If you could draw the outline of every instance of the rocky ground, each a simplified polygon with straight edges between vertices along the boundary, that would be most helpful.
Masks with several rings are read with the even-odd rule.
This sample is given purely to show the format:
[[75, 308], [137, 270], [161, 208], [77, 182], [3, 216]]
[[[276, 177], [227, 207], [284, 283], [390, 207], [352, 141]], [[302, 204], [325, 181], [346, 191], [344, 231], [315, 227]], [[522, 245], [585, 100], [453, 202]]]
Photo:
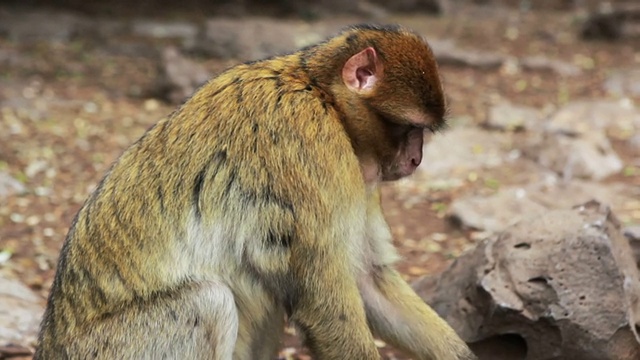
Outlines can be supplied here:
[[[473, 249], [478, 241], [501, 231], [518, 220], [596, 199], [610, 205], [623, 226], [633, 232], [640, 219], [640, 39], [631, 37], [609, 42], [581, 40], [578, 35], [584, 13], [551, 11], [519, 12], [512, 9], [467, 6], [442, 17], [378, 15], [381, 22], [397, 22], [416, 29], [429, 39], [439, 60], [450, 107], [449, 130], [433, 136], [425, 148], [423, 164], [413, 178], [383, 187], [384, 208], [403, 259], [398, 266], [409, 281], [442, 271], [464, 251]], [[337, 17], [308, 24], [299, 20], [239, 19], [204, 19], [182, 15], [159, 20], [88, 18], [75, 14], [32, 9], [18, 14], [15, 9], [0, 8], [0, 253], [0, 357], [19, 356], [28, 358], [29, 348], [54, 273], [57, 255], [73, 216], [116, 157], [149, 127], [176, 107], [164, 100], [178, 102], [192, 91], [202, 79], [240, 61], [284, 51], [321, 39], [344, 25], [364, 19]], [[292, 330], [288, 330], [282, 357], [305, 359]], [[381, 353], [388, 359], [402, 359], [401, 355], [380, 342]]]

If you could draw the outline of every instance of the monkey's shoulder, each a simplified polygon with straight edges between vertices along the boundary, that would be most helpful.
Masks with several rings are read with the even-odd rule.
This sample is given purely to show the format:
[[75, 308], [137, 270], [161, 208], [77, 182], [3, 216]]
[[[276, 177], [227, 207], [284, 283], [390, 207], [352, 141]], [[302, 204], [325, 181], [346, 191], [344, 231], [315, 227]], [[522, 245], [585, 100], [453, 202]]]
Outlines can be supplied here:
[[[299, 66], [294, 66], [291, 61], [284, 61], [276, 59], [256, 63], [239, 65], [219, 75], [197, 92], [190, 101], [188, 108], [207, 109], [208, 123], [218, 123], [221, 136], [228, 131], [239, 132], [243, 135], [259, 135], [264, 130], [277, 131], [280, 138], [287, 135], [298, 136], [300, 131], [312, 131], [311, 135], [322, 135], [316, 133], [318, 124], [339, 120], [339, 115], [334, 106], [330, 95], [314, 83]], [[326, 131], [340, 131], [340, 128], [325, 127]]]

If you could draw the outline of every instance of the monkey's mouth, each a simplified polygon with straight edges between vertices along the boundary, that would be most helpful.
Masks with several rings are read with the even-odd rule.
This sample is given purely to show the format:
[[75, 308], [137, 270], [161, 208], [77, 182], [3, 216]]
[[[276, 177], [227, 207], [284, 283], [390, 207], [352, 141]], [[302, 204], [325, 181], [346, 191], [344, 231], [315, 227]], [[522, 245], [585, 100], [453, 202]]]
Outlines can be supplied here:
[[394, 167], [383, 172], [382, 177], [382, 181], [394, 181], [410, 176], [415, 173], [418, 166], [410, 163], [411, 164], [404, 164]]

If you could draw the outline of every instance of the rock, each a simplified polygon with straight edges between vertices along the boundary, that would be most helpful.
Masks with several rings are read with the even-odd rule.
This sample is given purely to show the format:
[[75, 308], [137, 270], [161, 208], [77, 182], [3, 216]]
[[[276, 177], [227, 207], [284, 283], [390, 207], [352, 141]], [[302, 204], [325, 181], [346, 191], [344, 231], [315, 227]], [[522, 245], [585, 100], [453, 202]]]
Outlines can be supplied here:
[[492, 129], [507, 130], [526, 130], [541, 126], [542, 117], [540, 113], [537, 109], [529, 107], [516, 105], [507, 102], [504, 102], [491, 106], [487, 118], [486, 126]]
[[577, 76], [582, 74], [582, 70], [578, 67], [565, 61], [550, 59], [544, 56], [532, 56], [530, 57], [526, 57], [520, 60], [520, 65], [523, 69], [532, 70], [550, 71], [562, 76], [569, 77]]
[[614, 209], [623, 209], [628, 207], [627, 203], [640, 195], [640, 188], [631, 187], [622, 183], [610, 183], [605, 186], [602, 183], [574, 180], [567, 183], [561, 181], [532, 183], [526, 187], [530, 199], [550, 210], [570, 208], [582, 203], [592, 200], [596, 200], [609, 205]]
[[623, 232], [625, 236], [631, 240], [636, 240], [640, 241], [640, 225], [636, 225], [634, 226], [629, 226], [625, 228]]
[[523, 149], [523, 153], [543, 166], [561, 175], [567, 180], [575, 178], [599, 180], [603, 179], [622, 170], [624, 166], [623, 162], [613, 149], [607, 137], [601, 132], [586, 133], [582, 136], [569, 136], [563, 133], [546, 131], [543, 135], [541, 140], [531, 136], [529, 145]]
[[424, 148], [423, 160], [416, 173], [417, 177], [439, 178], [462, 177], [467, 177], [469, 170], [493, 168], [503, 165], [507, 160], [508, 154], [512, 147], [512, 139], [510, 135], [505, 133], [493, 133], [472, 127], [467, 128], [461, 127], [455, 127], [444, 133], [434, 135]]
[[635, 191], [624, 184], [610, 184], [606, 186], [596, 183], [574, 180], [567, 183], [547, 181], [535, 182], [519, 187], [507, 187], [500, 189], [497, 193], [487, 196], [471, 195], [454, 200], [449, 208], [448, 215], [453, 221], [462, 227], [486, 231], [494, 233], [502, 231], [526, 217], [540, 215], [552, 210], [568, 208], [592, 200], [597, 200], [604, 203], [611, 204], [613, 208], [623, 209], [628, 199], [640, 195], [640, 189]]
[[439, 64], [446, 64], [456, 66], [467, 66], [486, 70], [499, 68], [504, 62], [506, 58], [503, 56], [498, 54], [473, 50], [467, 50], [459, 48], [451, 40], [446, 40], [430, 39], [429, 44]]
[[383, 19], [389, 16], [388, 11], [382, 6], [366, 1], [358, 1], [358, 14], [370, 19]]
[[120, 42], [113, 42], [106, 45], [98, 51], [103, 51], [113, 56], [124, 56], [146, 58], [152, 60], [158, 58], [158, 51], [156, 46], [144, 41], [124, 41]]
[[32, 61], [31, 59], [15, 49], [11, 49], [5, 48], [4, 49], [0, 48], [0, 66], [6, 66], [10, 68], [18, 66], [29, 66]]
[[23, 193], [27, 191], [26, 187], [19, 181], [12, 177], [8, 174], [6, 172], [0, 171], [0, 199], [16, 194]]
[[41, 317], [44, 311], [43, 301], [26, 286], [12, 277], [4, 276], [0, 272], [0, 358], [3, 358], [3, 352], [6, 353], [24, 352], [32, 347], [35, 342]]
[[120, 36], [126, 35], [130, 33], [131, 29], [130, 24], [125, 21], [114, 19], [95, 19], [94, 23], [90, 30], [88, 31], [88, 35], [94, 35], [96, 39], [99, 39], [103, 41], [111, 39]]
[[213, 76], [203, 66], [183, 56], [177, 48], [169, 46], [163, 49], [160, 61], [158, 75], [155, 86], [152, 92], [158, 95], [163, 99], [176, 104], [181, 103], [195, 92], [195, 90], [209, 80]]
[[324, 39], [330, 34], [337, 32], [344, 24], [337, 26], [331, 25], [331, 22], [322, 22], [326, 25], [315, 24], [311, 25], [300, 21], [259, 18], [246, 18], [240, 19], [215, 18], [207, 21], [204, 30], [199, 36], [194, 50], [216, 57], [226, 59], [255, 60], [296, 50], [301, 47], [315, 43]]
[[576, 101], [566, 105], [552, 115], [546, 123], [542, 132], [534, 136], [529, 137], [523, 149], [523, 153], [540, 164], [568, 178], [576, 177], [599, 180], [618, 172], [623, 169], [623, 163], [612, 147], [607, 135], [613, 136], [619, 139], [631, 139], [640, 129], [640, 112], [628, 101]]
[[181, 39], [186, 47], [190, 47], [194, 45], [197, 34], [199, 30], [197, 26], [188, 22], [166, 22], [137, 19], [132, 22], [131, 27], [132, 34], [136, 36], [147, 37], [157, 39]]
[[516, 69], [509, 71], [519, 71], [520, 68], [536, 71], [551, 71], [559, 75], [569, 77], [576, 76], [582, 74], [581, 69], [574, 65], [560, 60], [552, 59], [542, 56], [537, 56], [527, 57], [520, 59], [512, 58], [497, 53], [459, 48], [452, 40], [446, 40], [430, 39], [429, 43], [436, 58], [440, 64], [446, 64], [456, 66], [463, 66], [472, 67], [480, 69], [497, 69], [503, 66], [511, 67]]
[[[636, 156], [640, 158], [640, 134], [635, 134], [628, 139], [627, 142], [630, 148], [631, 153]], [[637, 163], [640, 164], [640, 162]]]
[[581, 30], [581, 36], [586, 39], [599, 39], [616, 40], [622, 38], [636, 38], [640, 37], [640, 5], [629, 0], [628, 2], [616, 3], [615, 8], [607, 7], [602, 7], [599, 11], [593, 12], [584, 23]]
[[607, 78], [602, 87], [609, 93], [616, 96], [627, 96], [640, 97], [640, 69], [630, 68], [632, 69], [626, 69], [613, 71]]
[[450, 11], [452, 5], [450, 0], [399, 0], [391, 2], [384, 0], [373, 0], [371, 1], [393, 12], [406, 13], [410, 13], [423, 12], [435, 14], [442, 14]]
[[639, 268], [640, 268], [640, 225], [636, 225], [632, 226], [629, 226], [625, 228], [623, 232], [625, 236], [629, 241], [630, 246], [632, 249], [633, 255]]
[[9, 12], [0, 12], [0, 34], [4, 34], [9, 40], [19, 43], [31, 43], [40, 41], [65, 43], [70, 41], [75, 37], [91, 27], [91, 23], [88, 19], [72, 13], [49, 10], [27, 11], [17, 10]]
[[299, 17], [311, 19], [318, 18], [325, 18], [339, 14], [367, 14], [362, 12], [361, 11], [361, 0], [353, 1], [331, 0], [296, 0], [294, 1], [289, 1], [289, 6], [295, 15]]
[[463, 227], [493, 232], [497, 232], [503, 230], [509, 226], [521, 221], [524, 217], [543, 214], [547, 209], [529, 198], [525, 189], [515, 187], [501, 190], [497, 193], [489, 197], [481, 196], [472, 196], [459, 198], [452, 203], [449, 209], [449, 217], [453, 219]]
[[635, 327], [640, 325], [640, 275], [627, 242], [622, 235], [619, 224], [609, 209], [596, 202], [590, 202], [575, 208], [550, 211], [540, 216], [529, 218], [510, 227], [500, 234], [484, 240], [472, 251], [462, 255], [442, 275], [423, 278], [414, 284], [415, 291], [427, 302], [467, 341], [482, 359], [496, 359], [495, 354], [502, 352], [504, 344], [509, 344], [521, 357], [510, 357], [528, 360], [563, 359], [599, 360], [604, 359], [640, 359], [640, 339], [635, 332]]
[[559, 132], [572, 135], [581, 135], [589, 133], [606, 131], [609, 132], [618, 132], [630, 135], [640, 130], [640, 112], [630, 101], [601, 101], [586, 100], [572, 102], [564, 106], [551, 116], [546, 126], [547, 130], [554, 132]]

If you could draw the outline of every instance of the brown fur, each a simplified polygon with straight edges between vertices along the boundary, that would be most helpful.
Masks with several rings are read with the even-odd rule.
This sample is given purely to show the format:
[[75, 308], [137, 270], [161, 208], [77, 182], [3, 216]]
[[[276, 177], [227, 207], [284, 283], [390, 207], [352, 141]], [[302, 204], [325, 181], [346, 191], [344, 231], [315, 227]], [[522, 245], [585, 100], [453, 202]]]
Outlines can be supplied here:
[[[362, 26], [351, 29], [326, 42], [288, 55], [236, 66], [210, 81], [168, 118], [159, 122], [121, 156], [77, 215], [63, 247], [43, 323], [35, 359], [230, 359], [271, 359], [276, 353], [285, 313], [298, 326], [316, 359], [373, 359], [379, 357], [369, 327], [385, 339], [422, 359], [472, 359], [471, 353], [450, 327], [419, 299], [391, 267], [395, 255], [381, 211], [375, 182], [364, 182], [363, 173], [368, 166], [377, 166], [382, 174], [392, 170], [405, 141], [406, 129], [441, 127], [445, 105], [435, 62], [427, 45], [419, 37], [404, 29]], [[373, 93], [363, 96], [347, 91], [338, 71], [349, 57], [367, 47], [375, 48], [384, 66], [384, 77]], [[407, 118], [407, 110], [421, 114], [418, 120]]]

